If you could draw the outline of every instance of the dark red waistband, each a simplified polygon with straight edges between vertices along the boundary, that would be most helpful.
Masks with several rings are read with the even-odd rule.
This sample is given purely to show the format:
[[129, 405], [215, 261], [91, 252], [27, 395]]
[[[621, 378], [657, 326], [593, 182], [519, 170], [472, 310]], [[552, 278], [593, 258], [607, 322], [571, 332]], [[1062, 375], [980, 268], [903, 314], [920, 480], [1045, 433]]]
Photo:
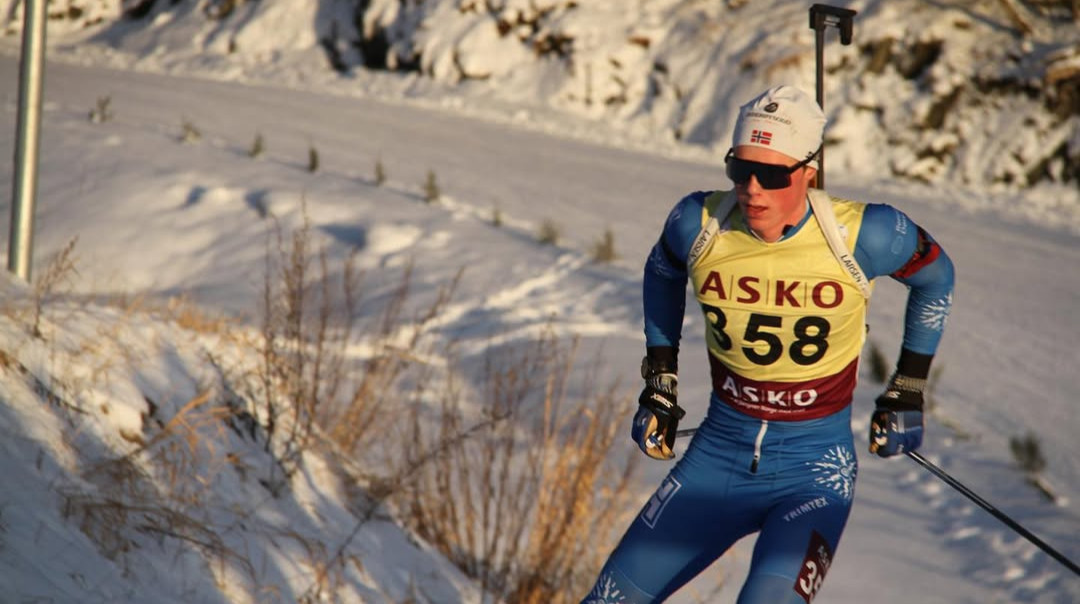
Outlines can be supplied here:
[[858, 357], [838, 373], [818, 379], [796, 382], [758, 381], [738, 375], [710, 354], [709, 358], [714, 392], [726, 403], [741, 412], [756, 418], [778, 421], [798, 421], [825, 417], [841, 410], [851, 403], [857, 379]]

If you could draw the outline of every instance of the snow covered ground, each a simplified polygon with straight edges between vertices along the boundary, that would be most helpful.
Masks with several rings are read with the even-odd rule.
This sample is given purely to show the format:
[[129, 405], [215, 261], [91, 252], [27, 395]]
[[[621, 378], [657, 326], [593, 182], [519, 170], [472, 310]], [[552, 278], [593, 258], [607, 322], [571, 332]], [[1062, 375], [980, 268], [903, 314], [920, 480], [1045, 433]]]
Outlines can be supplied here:
[[[332, 552], [344, 546], [360, 563], [343, 571], [344, 595], [356, 601], [404, 601], [410, 594], [432, 603], [477, 600], [460, 575], [382, 517], [351, 539], [355, 520], [331, 451], [304, 461], [310, 484], [279, 501], [223, 470], [205, 490], [188, 494], [223, 533], [200, 543], [167, 538], [151, 513], [105, 553], [86, 536], [101, 530], [81, 494], [94, 493], [94, 463], [131, 451], [146, 415], [168, 423], [209, 379], [204, 353], [228, 347], [175, 325], [84, 300], [187, 297], [205, 308], [253, 320], [261, 289], [268, 215], [287, 226], [300, 225], [302, 199], [316, 234], [338, 264], [355, 248], [376, 292], [392, 289], [403, 267], [413, 260], [420, 302], [464, 267], [466, 273], [436, 333], [478, 356], [493, 339], [529, 339], [552, 319], [559, 333], [581, 336], [627, 384], [634, 384], [640, 353], [640, 266], [670, 205], [688, 190], [726, 186], [714, 154], [661, 137], [649, 146], [648, 129], [623, 128], [572, 108], [496, 99], [409, 76], [359, 73], [344, 78], [326, 70], [321, 50], [278, 57], [271, 51], [229, 59], [198, 45], [184, 52], [156, 51], [192, 32], [166, 28], [173, 18], [158, 17], [155, 29], [111, 41], [112, 50], [86, 42], [54, 48], [47, 74], [34, 275], [75, 236], [78, 277], [44, 317], [45, 341], [30, 337], [11, 317], [32, 315], [31, 295], [18, 283], [4, 281], [5, 316], [0, 334], [5, 489], [0, 497], [0, 590], [23, 601], [295, 601], [313, 584], [312, 548]], [[927, 456], [1068, 556], [1079, 560], [1080, 447], [1075, 440], [1080, 296], [1080, 193], [1066, 185], [1014, 192], [947, 181], [928, 186], [847, 171], [863, 154], [840, 149], [828, 157], [830, 190], [853, 198], [894, 203], [929, 229], [946, 247], [958, 267], [957, 302], [937, 363], [943, 370], [935, 391], [940, 408], [923, 449]], [[1074, 602], [1080, 599], [1080, 579], [907, 459], [881, 461], [864, 454], [855, 510], [822, 596], [824, 602], [907, 601], [916, 588], [923, 602]], [[1037, 433], [1059, 501], [1052, 505], [1027, 484], [1010, 457], [1009, 438]], [[871, 312], [871, 339], [891, 355], [898, 348], [903, 291], [881, 282]], [[717, 601], [733, 601], [752, 544], [745, 543], [672, 601], [691, 602], [720, 576], [728, 577]], [[0, 63], [3, 122], [0, 151], [11, 156], [17, 95], [17, 47], [8, 43]], [[701, 418], [708, 386], [702, 355], [686, 354], [682, 382], [690, 426]], [[254, 572], [237, 562], [214, 575], [205, 570], [206, 551], [243, 551]], [[593, 264], [588, 249], [609, 228], [621, 258], [608, 265]], [[864, 372], [855, 414], [855, 430], [862, 434], [877, 387]], [[545, 220], [557, 222], [563, 235], [558, 246], [539, 246], [535, 235]], [[431, 169], [445, 197], [435, 205], [421, 202], [421, 184]], [[97, 125], [86, 118], [99, 98], [109, 96], [113, 119]], [[198, 467], [221, 468], [223, 451], [188, 451]], [[650, 462], [640, 481], [644, 497], [667, 469]], [[239, 436], [229, 438], [231, 454], [260, 459]], [[687, 327], [687, 351], [702, 349], [696, 316]], [[266, 153], [257, 161], [246, 155], [257, 132], [265, 137]], [[130, 481], [130, 495], [164, 483], [156, 476]], [[185, 120], [203, 132], [197, 143], [179, 142]], [[727, 114], [748, 91], [739, 86], [716, 110]], [[319, 149], [320, 171], [307, 173], [308, 146]], [[387, 168], [387, 184], [372, 183], [376, 160]], [[263, 478], [274, 469], [253, 465], [250, 474]], [[61, 395], [43, 404], [42, 391]], [[504, 226], [491, 224], [497, 208]]]

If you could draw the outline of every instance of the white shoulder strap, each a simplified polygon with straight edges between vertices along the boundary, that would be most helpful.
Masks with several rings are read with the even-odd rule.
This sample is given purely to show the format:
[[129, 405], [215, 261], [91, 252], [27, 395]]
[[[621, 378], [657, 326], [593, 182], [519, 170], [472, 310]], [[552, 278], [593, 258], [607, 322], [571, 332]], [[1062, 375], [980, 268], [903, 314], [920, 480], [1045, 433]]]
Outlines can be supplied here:
[[[725, 193], [713, 193], [723, 195], [723, 197], [712, 212], [706, 223], [692, 244], [686, 262], [688, 269], [692, 269], [706, 246], [719, 231], [722, 224], [727, 220], [728, 216], [734, 208], [736, 203], [736, 196], [733, 190]], [[704, 203], [709, 204], [709, 197]]]
[[[851, 276], [865, 298], [869, 299], [871, 294], [869, 282], [848, 248], [840, 229], [833, 209], [830, 196], [824, 191], [819, 189], [808, 189], [808, 197], [815, 216], [831, 250], [839, 263]], [[717, 234], [736, 204], [736, 196], [734, 191], [727, 191], [717, 205], [691, 247], [686, 263], [688, 268], [692, 268], [711, 239]]]
[[811, 206], [829, 246], [839, 263], [849, 274], [860, 289], [864, 297], [870, 299], [870, 283], [856, 261], [843, 238], [833, 209], [830, 196], [824, 191], [819, 189], [809, 189], [808, 194]]

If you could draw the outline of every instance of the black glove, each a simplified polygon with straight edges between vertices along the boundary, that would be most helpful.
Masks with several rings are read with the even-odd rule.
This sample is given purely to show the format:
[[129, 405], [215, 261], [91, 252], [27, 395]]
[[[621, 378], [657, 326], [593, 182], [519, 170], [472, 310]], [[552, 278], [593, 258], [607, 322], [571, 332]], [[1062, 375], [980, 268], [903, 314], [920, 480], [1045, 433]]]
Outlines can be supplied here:
[[924, 420], [923, 416], [924, 396], [927, 380], [894, 373], [885, 392], [876, 399], [876, 408], [870, 420], [869, 451], [881, 457], [890, 457], [906, 451], [915, 451], [921, 445], [924, 429]]
[[685, 411], [677, 405], [677, 350], [667, 347], [650, 348], [642, 363], [642, 376], [646, 382], [639, 398], [639, 409], [634, 418], [632, 428], [632, 437], [645, 454], [655, 459], [668, 460], [674, 457], [673, 449], [679, 420], [685, 415]]

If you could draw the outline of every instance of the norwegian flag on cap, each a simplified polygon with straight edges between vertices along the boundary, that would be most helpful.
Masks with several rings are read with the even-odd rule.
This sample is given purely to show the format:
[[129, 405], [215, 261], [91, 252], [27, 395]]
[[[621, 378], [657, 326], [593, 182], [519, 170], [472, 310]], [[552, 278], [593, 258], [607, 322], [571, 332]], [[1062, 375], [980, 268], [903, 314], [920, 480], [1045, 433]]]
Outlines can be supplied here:
[[753, 130], [750, 137], [751, 142], [764, 145], [770, 145], [772, 137], [772, 133], [767, 131], [759, 130]]

